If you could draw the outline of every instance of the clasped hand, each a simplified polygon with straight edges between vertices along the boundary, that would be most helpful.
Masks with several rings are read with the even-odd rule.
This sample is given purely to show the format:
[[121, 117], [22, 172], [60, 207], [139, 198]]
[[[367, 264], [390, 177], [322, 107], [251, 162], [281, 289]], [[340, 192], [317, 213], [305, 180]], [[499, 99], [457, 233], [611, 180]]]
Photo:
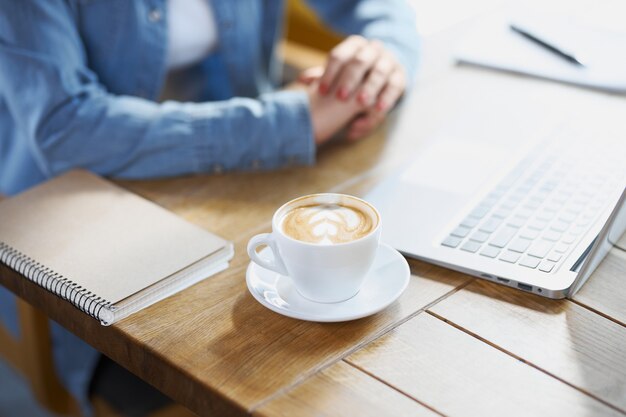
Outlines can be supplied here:
[[406, 77], [405, 70], [392, 53], [387, 50], [382, 42], [375, 40], [368, 40], [360, 36], [350, 36], [338, 45], [330, 52], [325, 66], [314, 67], [303, 71], [299, 78], [300, 82], [305, 85], [310, 101], [310, 108], [315, 140], [318, 145], [324, 143], [341, 129], [347, 126], [347, 139], [356, 140], [366, 136], [381, 124], [404, 92], [406, 85]]

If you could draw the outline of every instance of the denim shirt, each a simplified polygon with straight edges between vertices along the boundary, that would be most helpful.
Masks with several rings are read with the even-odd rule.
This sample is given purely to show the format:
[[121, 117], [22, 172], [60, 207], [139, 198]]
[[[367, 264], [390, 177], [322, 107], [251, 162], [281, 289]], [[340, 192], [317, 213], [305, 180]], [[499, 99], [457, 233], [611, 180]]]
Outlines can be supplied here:
[[[293, 164], [312, 164], [316, 157], [306, 93], [291, 91], [275, 91], [280, 75], [280, 66], [276, 58], [276, 43], [281, 34], [284, 4], [279, 0], [212, 0], [219, 38], [218, 50], [194, 69], [200, 80], [197, 96], [192, 102], [158, 102], [166, 76], [167, 17], [165, 0], [0, 0], [0, 193], [11, 195], [72, 168], [82, 167], [105, 176], [124, 178], [146, 178], [234, 170], [274, 169]], [[403, 0], [320, 0], [309, 2], [323, 21], [342, 34], [358, 34], [383, 41], [405, 67], [411, 80], [415, 71], [417, 36], [412, 11]], [[60, 378], [72, 393], [86, 404], [86, 388], [98, 355], [94, 350], [53, 322], [52, 329], [55, 360]], [[0, 314], [16, 332], [14, 300], [0, 287]]]

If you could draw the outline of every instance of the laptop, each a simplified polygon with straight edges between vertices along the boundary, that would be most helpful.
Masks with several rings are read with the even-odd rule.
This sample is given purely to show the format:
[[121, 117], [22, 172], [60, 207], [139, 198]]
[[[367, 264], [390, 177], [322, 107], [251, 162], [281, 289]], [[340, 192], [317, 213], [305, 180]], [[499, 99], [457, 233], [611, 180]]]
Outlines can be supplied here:
[[406, 256], [420, 259], [504, 285], [550, 298], [571, 297], [584, 283], [606, 254], [626, 230], [626, 156], [619, 132], [611, 132], [606, 126], [592, 129], [557, 127], [538, 137], [515, 137], [514, 129], [508, 137], [465, 135], [461, 131], [440, 133], [430, 140], [411, 161], [374, 188], [365, 198], [380, 210], [383, 221], [382, 240], [393, 246]]

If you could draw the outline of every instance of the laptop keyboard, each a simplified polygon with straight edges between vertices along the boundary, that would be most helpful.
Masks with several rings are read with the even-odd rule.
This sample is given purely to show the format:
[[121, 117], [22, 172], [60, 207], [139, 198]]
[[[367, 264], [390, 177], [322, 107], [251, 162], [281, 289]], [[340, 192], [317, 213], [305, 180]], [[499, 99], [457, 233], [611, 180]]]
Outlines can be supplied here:
[[608, 202], [607, 199], [624, 178], [624, 162], [619, 153], [614, 153], [608, 148], [598, 152], [592, 152], [570, 143], [564, 151], [561, 146], [541, 155], [531, 155], [524, 160], [499, 184], [450, 232], [440, 245], [506, 263], [514, 264], [548, 273], [555, 271], [568, 252], [589, 229]]

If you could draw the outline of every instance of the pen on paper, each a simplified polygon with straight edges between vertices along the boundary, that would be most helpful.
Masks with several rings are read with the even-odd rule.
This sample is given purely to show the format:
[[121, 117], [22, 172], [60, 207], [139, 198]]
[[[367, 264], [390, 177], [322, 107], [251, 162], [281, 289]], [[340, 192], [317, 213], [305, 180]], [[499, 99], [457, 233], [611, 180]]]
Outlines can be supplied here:
[[531, 33], [530, 32], [515, 25], [511, 23], [510, 28], [511, 30], [519, 34], [525, 38], [551, 52], [567, 61], [572, 64], [581, 67], [585, 67], [584, 63], [577, 57], [573, 53], [569, 52], [558, 46], [550, 42], [540, 38], [536, 35]]

